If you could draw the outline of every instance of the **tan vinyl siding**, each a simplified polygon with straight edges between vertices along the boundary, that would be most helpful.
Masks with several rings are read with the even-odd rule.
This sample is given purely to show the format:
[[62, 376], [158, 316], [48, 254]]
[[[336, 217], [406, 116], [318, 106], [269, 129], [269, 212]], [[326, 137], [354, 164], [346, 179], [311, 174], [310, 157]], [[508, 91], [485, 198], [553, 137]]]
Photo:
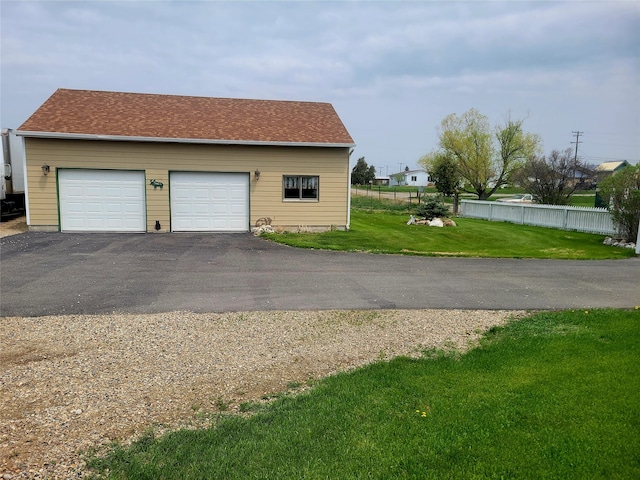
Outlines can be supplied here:
[[[72, 140], [26, 138], [27, 174], [31, 226], [58, 226], [58, 200], [56, 178], [56, 168], [90, 168], [145, 171], [146, 188], [147, 230], [153, 232], [156, 220], [160, 221], [163, 231], [170, 231], [170, 194], [169, 171], [233, 172], [250, 172], [250, 225], [262, 217], [270, 217], [274, 226], [293, 230], [302, 228], [317, 229], [334, 227], [345, 228], [348, 220], [348, 194], [349, 160], [348, 148], [213, 145]], [[319, 177], [319, 201], [283, 201], [283, 175], [310, 175]], [[51, 166], [51, 174], [44, 176], [40, 167], [45, 163]], [[153, 179], [163, 182], [163, 189], [155, 188], [148, 183]], [[256, 181], [253, 174], [256, 169], [261, 170], [260, 180]]]

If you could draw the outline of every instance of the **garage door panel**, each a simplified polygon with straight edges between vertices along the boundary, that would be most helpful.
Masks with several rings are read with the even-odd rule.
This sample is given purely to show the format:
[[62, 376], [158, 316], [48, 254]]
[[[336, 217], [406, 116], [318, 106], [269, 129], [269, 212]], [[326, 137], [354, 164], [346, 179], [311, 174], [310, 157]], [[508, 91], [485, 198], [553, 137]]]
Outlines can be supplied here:
[[213, 206], [212, 204], [212, 214], [220, 217], [228, 215], [226, 214], [228, 213], [232, 213], [226, 204], [222, 205], [218, 204], [214, 204]]
[[69, 198], [75, 198], [82, 197], [83, 193], [83, 188], [82, 186], [70, 185], [67, 194]]
[[145, 210], [145, 197], [144, 172], [106, 170], [69, 170], [61, 169], [59, 173], [59, 183], [61, 222], [61, 230], [66, 231], [121, 231], [142, 232], [146, 231]]
[[[196, 215], [208, 216], [211, 215], [211, 210], [210, 205], [206, 204], [194, 204], [192, 210], [192, 212]], [[215, 212], [215, 211], [212, 213], [221, 213], [219, 212]]]
[[[102, 204], [92, 203], [87, 203], [84, 207], [85, 207], [85, 211], [88, 213], [92, 213], [99, 214], [103, 213], [103, 206]], [[83, 209], [83, 208], [82, 204], [78, 204], [77, 203], [75, 212], [80, 213], [82, 213]]]
[[249, 224], [249, 175], [240, 173], [177, 172], [172, 172], [170, 176], [171, 200], [171, 223], [173, 231], [247, 231]]
[[180, 200], [189, 199], [190, 197], [190, 191], [188, 187], [182, 186], [173, 186], [172, 184], [171, 189], [171, 197]]
[[110, 214], [123, 214], [125, 209], [123, 205], [120, 204], [110, 203], [105, 206], [105, 213]]
[[194, 227], [200, 229], [205, 230], [209, 227], [210, 223], [211, 222], [207, 219], [202, 218], [204, 219], [194, 219], [193, 222]]
[[69, 220], [68, 223], [68, 228], [69, 230], [80, 229], [85, 226], [85, 224], [84, 220], [75, 219], [73, 220]]
[[72, 213], [82, 213], [83, 209], [83, 205], [79, 203], [73, 202], [69, 202], [67, 205], [67, 210]]
[[144, 213], [139, 204], [135, 203], [128, 203], [123, 205], [125, 214], [138, 215], [144, 215]]
[[240, 230], [242, 228], [246, 229], [246, 226], [244, 226], [244, 223], [239, 220], [237, 220], [231, 219], [230, 224], [231, 228]]
[[119, 186], [112, 186], [110, 187], [104, 187], [103, 193], [104, 197], [108, 198], [119, 199], [123, 198], [125, 195], [125, 190], [123, 187]]
[[123, 196], [131, 198], [138, 198], [139, 190], [139, 185], [135, 185], [125, 184], [126, 185], [122, 185], [122, 190]]
[[198, 201], [208, 201], [210, 198], [211, 193], [208, 188], [199, 187], [195, 187], [193, 191], [192, 199]]
[[244, 210], [244, 206], [242, 205], [233, 205], [233, 203], [230, 207], [230, 212], [234, 215], [241, 215]]
[[191, 209], [189, 205], [177, 205], [172, 208], [172, 222], [185, 221], [180, 219], [180, 217], [185, 216], [191, 213]]
[[219, 187], [218, 188], [218, 189], [211, 192], [211, 199], [215, 201], [226, 201], [229, 196], [229, 191], [228, 193], [227, 189], [222, 189], [225, 187], [219, 188], [222, 186], [217, 186], [213, 188]]

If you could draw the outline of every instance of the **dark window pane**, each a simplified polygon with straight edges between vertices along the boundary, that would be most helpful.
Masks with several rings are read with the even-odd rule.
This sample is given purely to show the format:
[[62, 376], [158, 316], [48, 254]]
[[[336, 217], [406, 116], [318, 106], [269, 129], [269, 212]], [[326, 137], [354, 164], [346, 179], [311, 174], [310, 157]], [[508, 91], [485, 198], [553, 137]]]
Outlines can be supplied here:
[[317, 198], [317, 189], [313, 189], [307, 188], [309, 189], [303, 189], [302, 192], [302, 198]]
[[304, 176], [283, 176], [283, 183], [284, 199], [318, 199], [318, 192], [319, 176], [314, 176], [310, 177]]

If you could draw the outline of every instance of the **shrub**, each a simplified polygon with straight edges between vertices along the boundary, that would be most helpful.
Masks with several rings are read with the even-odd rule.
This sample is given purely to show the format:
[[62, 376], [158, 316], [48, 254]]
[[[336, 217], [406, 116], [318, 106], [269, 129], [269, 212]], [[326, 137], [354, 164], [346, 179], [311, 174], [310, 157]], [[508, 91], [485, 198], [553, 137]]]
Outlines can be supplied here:
[[431, 220], [434, 218], [443, 217], [447, 217], [449, 214], [449, 209], [445, 204], [443, 200], [442, 196], [429, 196], [425, 198], [424, 203], [419, 206], [416, 212], [416, 215]]
[[599, 185], [600, 194], [604, 202], [608, 202], [608, 207], [613, 221], [618, 227], [625, 240], [633, 242], [637, 242], [638, 227], [640, 222], [640, 165], [633, 166], [629, 165], [602, 181]]

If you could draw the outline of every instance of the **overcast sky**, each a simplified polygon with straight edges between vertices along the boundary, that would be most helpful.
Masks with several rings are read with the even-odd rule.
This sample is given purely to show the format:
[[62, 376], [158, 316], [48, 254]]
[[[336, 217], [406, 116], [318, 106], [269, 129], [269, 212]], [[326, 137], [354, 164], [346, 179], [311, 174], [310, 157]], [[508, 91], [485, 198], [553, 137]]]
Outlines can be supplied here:
[[382, 174], [393, 173], [408, 165], [413, 169], [421, 156], [437, 148], [437, 129], [444, 116], [476, 108], [494, 124], [504, 121], [507, 115], [526, 118], [524, 129], [542, 136], [545, 152], [575, 146], [572, 132], [580, 131], [579, 156], [591, 163], [624, 159], [636, 164], [640, 157], [640, 1], [559, 2], [441, 2], [437, 1], [373, 2], [273, 2], [97, 1], [75, 2], [1, 0], [1, 127], [17, 129], [57, 88], [65, 88], [243, 98], [316, 101], [332, 103], [357, 145], [351, 162], [362, 156]]

